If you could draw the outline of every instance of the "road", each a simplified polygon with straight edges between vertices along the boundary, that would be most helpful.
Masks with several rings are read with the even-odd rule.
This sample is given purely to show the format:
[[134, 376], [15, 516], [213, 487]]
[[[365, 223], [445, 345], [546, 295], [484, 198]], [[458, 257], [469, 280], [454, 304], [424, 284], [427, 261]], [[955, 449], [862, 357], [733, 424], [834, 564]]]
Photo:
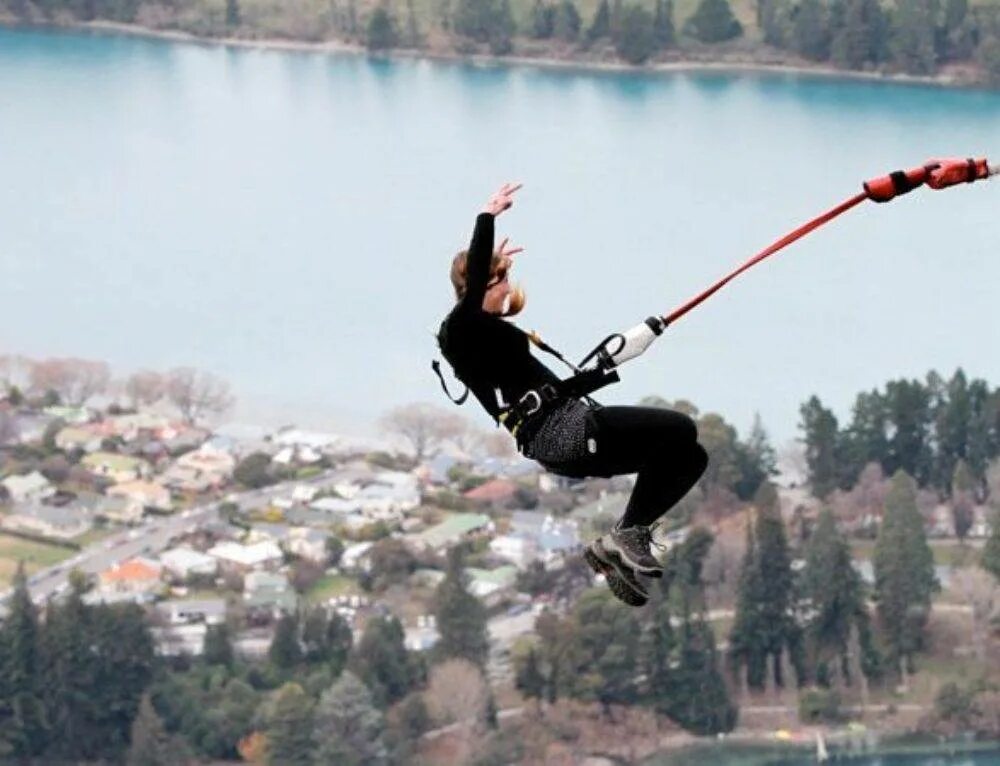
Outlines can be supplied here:
[[[54, 566], [37, 572], [29, 578], [29, 590], [35, 603], [42, 603], [51, 596], [65, 592], [68, 588], [68, 574], [75, 569], [89, 575], [95, 575], [123, 561], [136, 556], [155, 556], [168, 548], [180, 536], [194, 531], [204, 525], [218, 520], [220, 500], [204, 504], [180, 511], [173, 515], [151, 517], [142, 525], [122, 530], [80, 551], [73, 557]], [[225, 502], [234, 502], [242, 512], [258, 507], [277, 497], [289, 495], [294, 487], [301, 485], [321, 486], [334, 480], [338, 471], [331, 470], [305, 480], [295, 480], [241, 493], [228, 495]], [[0, 595], [4, 602], [9, 595], [9, 590]]]

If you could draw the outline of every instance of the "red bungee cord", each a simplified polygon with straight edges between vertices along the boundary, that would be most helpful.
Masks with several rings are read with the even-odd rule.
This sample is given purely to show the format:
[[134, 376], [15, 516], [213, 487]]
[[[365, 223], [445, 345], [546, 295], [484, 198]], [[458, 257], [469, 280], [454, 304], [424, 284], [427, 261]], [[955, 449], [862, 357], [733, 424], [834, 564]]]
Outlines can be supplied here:
[[664, 325], [668, 326], [697, 306], [743, 272], [859, 204], [867, 199], [880, 203], [888, 202], [925, 184], [936, 191], [962, 183], [970, 183], [1000, 174], [1000, 165], [990, 166], [985, 158], [975, 159], [931, 159], [921, 166], [907, 171], [897, 171], [863, 183], [863, 191], [823, 214], [803, 225], [781, 238], [711, 286], [662, 318]]

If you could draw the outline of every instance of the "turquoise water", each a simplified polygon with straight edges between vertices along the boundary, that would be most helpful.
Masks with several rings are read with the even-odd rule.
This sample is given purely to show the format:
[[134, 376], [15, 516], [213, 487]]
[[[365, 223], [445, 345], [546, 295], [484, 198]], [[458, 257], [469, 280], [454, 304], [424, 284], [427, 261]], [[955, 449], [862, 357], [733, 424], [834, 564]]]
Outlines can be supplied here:
[[[500, 221], [500, 230], [527, 248], [517, 270], [530, 298], [521, 321], [576, 358], [607, 333], [671, 309], [788, 229], [854, 193], [865, 178], [940, 154], [1000, 154], [1000, 93], [779, 76], [707, 74], [595, 74], [236, 49], [87, 34], [0, 30], [0, 351], [105, 358], [122, 374], [140, 367], [200, 366], [231, 379], [247, 413], [312, 414], [317, 427], [361, 427], [391, 405], [422, 398], [445, 404], [429, 368], [435, 327], [451, 300], [446, 274], [451, 254], [467, 242], [474, 214], [497, 185], [511, 178], [525, 183], [516, 207]], [[678, 324], [604, 399], [626, 403], [649, 393], [688, 398], [746, 428], [757, 410], [779, 443], [795, 435], [799, 404], [814, 391], [843, 415], [856, 392], [895, 377], [958, 366], [1000, 385], [996, 298], [1000, 182], [863, 207], [750, 273]]]
[[[700, 766], [704, 764], [716, 764], [720, 766], [814, 766], [817, 762], [814, 754], [798, 756], [783, 756], [776, 754], [768, 754], [767, 748], [732, 748], [707, 746], [654, 757], [643, 762], [643, 766]], [[833, 754], [827, 763], [842, 766], [1000, 766], [1000, 749], [981, 752], [918, 752], [850, 757]]]

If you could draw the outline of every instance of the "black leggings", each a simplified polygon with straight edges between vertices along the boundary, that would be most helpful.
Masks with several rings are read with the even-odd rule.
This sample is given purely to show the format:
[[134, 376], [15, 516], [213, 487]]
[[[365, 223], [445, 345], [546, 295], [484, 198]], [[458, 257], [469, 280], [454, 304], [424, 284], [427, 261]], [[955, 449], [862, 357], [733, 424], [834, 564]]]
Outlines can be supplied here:
[[666, 513], [691, 489], [705, 471], [708, 461], [707, 453], [697, 441], [697, 427], [691, 418], [681, 413], [665, 409], [633, 406], [593, 407], [587, 415], [585, 429], [588, 449], [586, 456], [566, 463], [545, 465], [553, 472], [569, 476], [587, 476], [608, 477], [624, 474], [637, 473], [636, 483], [621, 521], [621, 527], [647, 526]]

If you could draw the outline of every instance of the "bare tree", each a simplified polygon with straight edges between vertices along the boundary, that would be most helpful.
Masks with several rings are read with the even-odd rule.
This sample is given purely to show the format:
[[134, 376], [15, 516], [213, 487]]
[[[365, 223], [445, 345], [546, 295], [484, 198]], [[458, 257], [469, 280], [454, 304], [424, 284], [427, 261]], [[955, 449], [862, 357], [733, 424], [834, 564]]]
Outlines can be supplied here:
[[952, 586], [972, 608], [973, 624], [972, 636], [977, 658], [981, 661], [985, 660], [991, 622], [1000, 606], [1000, 588], [993, 576], [978, 567], [967, 567], [954, 572], [951, 581]]
[[194, 424], [198, 419], [210, 414], [219, 414], [230, 408], [235, 401], [228, 384], [224, 380], [206, 372], [187, 367], [172, 369], [167, 375], [165, 385], [165, 392], [168, 399], [179, 411], [187, 423]]
[[61, 401], [72, 406], [80, 406], [92, 397], [105, 391], [110, 381], [110, 368], [106, 362], [73, 358], [51, 358], [36, 363], [32, 366], [30, 374], [30, 388], [33, 392], [41, 394], [51, 390], [59, 394]]
[[418, 462], [439, 452], [443, 443], [456, 438], [466, 426], [463, 418], [439, 407], [424, 403], [412, 403], [395, 408], [381, 418], [380, 424], [383, 431], [402, 437], [412, 449]]
[[428, 711], [435, 723], [441, 726], [457, 724], [457, 745], [462, 757], [456, 758], [456, 762], [465, 762], [470, 758], [483, 731], [483, 724], [489, 702], [490, 690], [481, 670], [474, 664], [464, 659], [451, 659], [434, 666], [430, 671], [427, 689], [423, 695]]
[[15, 386], [22, 389], [26, 388], [30, 384], [32, 368], [35, 364], [26, 357], [14, 354], [0, 354], [0, 389], [7, 389]]
[[13, 415], [0, 409], [0, 446], [11, 444], [17, 441], [19, 433], [17, 422]]
[[147, 370], [141, 370], [130, 375], [124, 383], [124, 390], [132, 407], [137, 408], [143, 405], [150, 405], [161, 399], [166, 393], [166, 380], [164, 375], [158, 372]]

